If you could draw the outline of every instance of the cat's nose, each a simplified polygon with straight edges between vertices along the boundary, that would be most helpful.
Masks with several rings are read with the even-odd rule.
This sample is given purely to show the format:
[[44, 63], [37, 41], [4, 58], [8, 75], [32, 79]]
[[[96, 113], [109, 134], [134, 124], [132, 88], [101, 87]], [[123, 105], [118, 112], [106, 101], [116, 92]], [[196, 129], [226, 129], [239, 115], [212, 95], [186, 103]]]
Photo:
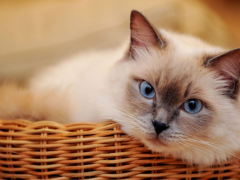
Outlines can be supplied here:
[[153, 120], [152, 122], [154, 127], [157, 134], [158, 135], [169, 127], [170, 126], [168, 126], [164, 123], [160, 122], [156, 120]]

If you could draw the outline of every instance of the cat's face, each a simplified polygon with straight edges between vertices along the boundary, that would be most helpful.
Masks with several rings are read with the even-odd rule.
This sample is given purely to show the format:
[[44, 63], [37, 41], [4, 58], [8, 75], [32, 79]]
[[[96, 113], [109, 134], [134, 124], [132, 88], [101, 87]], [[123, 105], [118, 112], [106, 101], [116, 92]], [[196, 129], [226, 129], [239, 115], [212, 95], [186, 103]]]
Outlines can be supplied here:
[[[137, 12], [133, 12], [131, 25], [132, 35], [130, 50], [128, 56], [121, 61], [113, 68], [110, 81], [113, 90], [109, 91], [110, 96], [109, 100], [114, 105], [115, 111], [108, 112], [113, 119], [122, 125], [122, 128], [125, 132], [141, 141], [153, 151], [168, 154], [187, 160], [191, 163], [196, 163], [200, 165], [210, 165], [215, 162], [220, 162], [234, 155], [240, 147], [240, 130], [238, 94], [237, 82], [240, 70], [236, 70], [240, 63], [236, 65], [235, 61], [239, 61], [239, 49], [222, 56], [215, 57], [223, 52], [220, 48], [212, 47], [192, 37], [174, 34], [161, 30], [161, 32], [156, 32], [143, 16]], [[238, 60], [229, 60], [232, 65], [227, 66], [224, 59], [237, 59]]]

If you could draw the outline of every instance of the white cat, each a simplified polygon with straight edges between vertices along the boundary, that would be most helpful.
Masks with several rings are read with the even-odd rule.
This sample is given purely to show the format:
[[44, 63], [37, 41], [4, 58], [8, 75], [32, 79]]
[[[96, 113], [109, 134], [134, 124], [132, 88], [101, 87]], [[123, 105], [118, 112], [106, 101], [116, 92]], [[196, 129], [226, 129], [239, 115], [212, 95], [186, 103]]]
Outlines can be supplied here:
[[[194, 37], [166, 31], [162, 29], [156, 30], [146, 19], [143, 15], [136, 11], [131, 12], [131, 43], [117, 49], [98, 52], [88, 52], [74, 56], [59, 64], [48, 68], [44, 70], [31, 80], [27, 89], [18, 89], [14, 86], [4, 86], [0, 89], [0, 93], [5, 97], [0, 105], [0, 116], [6, 118], [13, 118], [20, 117], [35, 120], [51, 120], [66, 123], [85, 121], [90, 122], [97, 122], [111, 119], [117, 122], [127, 134], [141, 141], [153, 151], [171, 155], [199, 165], [211, 165], [216, 162], [220, 163], [229, 158], [236, 158], [236, 154], [240, 149], [240, 116], [238, 96], [238, 82], [240, 71], [240, 48], [227, 52], [220, 48], [209, 45]], [[12, 95], [7, 95], [11, 91]]]

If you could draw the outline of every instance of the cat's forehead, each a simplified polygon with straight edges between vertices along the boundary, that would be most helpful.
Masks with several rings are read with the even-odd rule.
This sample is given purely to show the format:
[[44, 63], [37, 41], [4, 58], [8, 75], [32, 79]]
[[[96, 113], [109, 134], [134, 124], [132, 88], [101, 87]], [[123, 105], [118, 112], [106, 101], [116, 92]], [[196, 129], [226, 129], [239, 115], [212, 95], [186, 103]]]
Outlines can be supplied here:
[[159, 71], [161, 72], [154, 77], [156, 77], [155, 82], [158, 82], [153, 85], [154, 86], [155, 86], [156, 93], [161, 97], [162, 103], [170, 105], [181, 103], [181, 101], [189, 95], [191, 89], [194, 85], [193, 84], [193, 80], [191, 74], [186, 72], [183, 69], [183, 72], [174, 72], [174, 70], [166, 70], [164, 71]]

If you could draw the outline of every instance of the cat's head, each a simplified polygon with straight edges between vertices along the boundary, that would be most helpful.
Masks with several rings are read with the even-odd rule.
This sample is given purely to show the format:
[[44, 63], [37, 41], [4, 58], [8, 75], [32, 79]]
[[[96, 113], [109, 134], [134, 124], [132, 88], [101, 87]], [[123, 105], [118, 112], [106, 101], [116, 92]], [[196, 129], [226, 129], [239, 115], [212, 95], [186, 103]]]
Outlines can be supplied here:
[[152, 150], [156, 152], [160, 152], [184, 159], [191, 163], [195, 163], [201, 165], [210, 165], [215, 162], [221, 162], [234, 155], [240, 147], [240, 118], [238, 96], [238, 82], [240, 71], [240, 50], [238, 49], [229, 52], [225, 52], [220, 48], [211, 46], [193, 37], [155, 29], [146, 19], [143, 15], [134, 10], [131, 15], [131, 41], [129, 50], [125, 57], [115, 65], [111, 72], [111, 76], [109, 81], [108, 98], [109, 103], [104, 103], [110, 108], [106, 108], [107, 112], [107, 117], [111, 118], [122, 125], [122, 128], [125, 132], [141, 141]]

